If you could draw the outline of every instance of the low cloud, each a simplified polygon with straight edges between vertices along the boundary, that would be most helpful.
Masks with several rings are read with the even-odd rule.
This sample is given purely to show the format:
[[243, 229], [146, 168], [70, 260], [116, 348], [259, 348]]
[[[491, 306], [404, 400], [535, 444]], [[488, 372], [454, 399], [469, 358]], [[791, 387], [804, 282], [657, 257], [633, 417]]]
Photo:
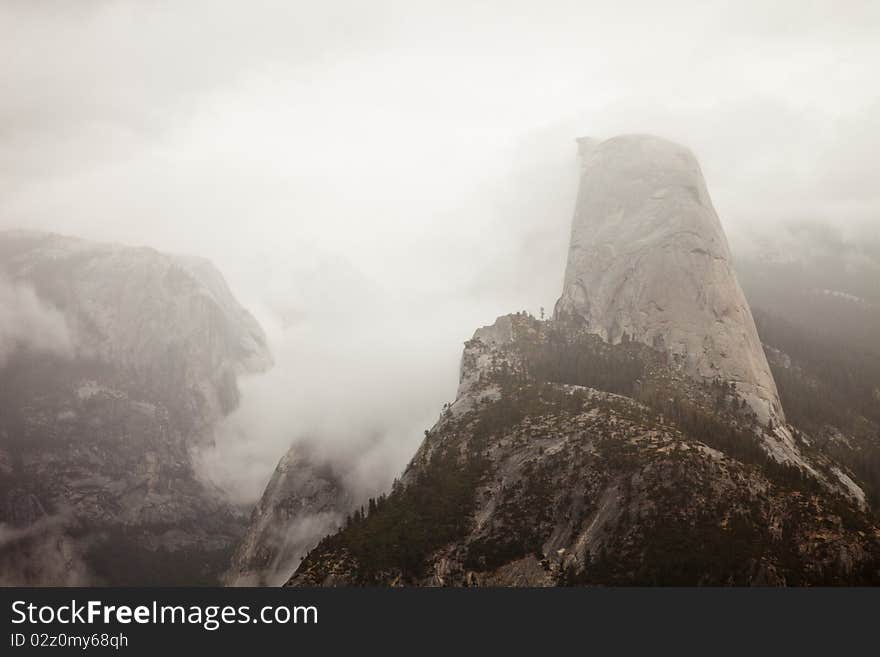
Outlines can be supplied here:
[[[244, 505], [257, 499], [279, 459], [293, 443], [310, 443], [337, 465], [356, 494], [385, 487], [403, 467], [456, 388], [461, 345], [475, 329], [512, 310], [552, 308], [561, 288], [577, 180], [574, 137], [648, 131], [688, 144], [701, 162], [714, 204], [730, 236], [791, 221], [814, 220], [878, 235], [880, 127], [874, 70], [880, 48], [877, 3], [860, 3], [844, 12], [832, 1], [733, 5], [641, 2], [631, 6], [562, 1], [556, 3], [448, 2], [431, 7], [400, 0], [364, 4], [343, 0], [304, 6], [273, 0], [175, 3], [176, 2], [7, 2], [0, 10], [0, 57], [9, 64], [0, 75], [7, 93], [0, 95], [0, 226], [36, 228], [208, 257], [220, 268], [239, 300], [255, 313], [269, 335], [277, 366], [266, 375], [241, 379], [242, 404], [216, 431], [216, 446], [197, 455], [200, 471]], [[0, 315], [0, 363], [16, 349], [70, 350], [60, 316], [27, 291], [0, 285], [0, 302], [18, 311]]]
[[70, 330], [63, 314], [57, 309], [41, 300], [30, 286], [13, 282], [0, 278], [0, 366], [1, 368], [16, 351], [25, 350], [34, 353], [45, 353], [65, 357], [73, 357], [74, 347]]

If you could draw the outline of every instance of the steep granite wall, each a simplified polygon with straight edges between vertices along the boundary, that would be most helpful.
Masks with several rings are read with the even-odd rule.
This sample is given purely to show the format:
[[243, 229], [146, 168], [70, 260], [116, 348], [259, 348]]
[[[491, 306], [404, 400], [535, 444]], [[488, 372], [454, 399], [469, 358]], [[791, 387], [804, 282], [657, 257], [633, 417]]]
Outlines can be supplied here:
[[614, 344], [630, 338], [661, 349], [679, 361], [694, 377], [735, 383], [739, 395], [749, 404], [763, 423], [785, 421], [776, 388], [752, 316], [734, 272], [726, 237], [711, 201], [698, 162], [688, 149], [660, 138], [644, 135], [626, 135], [599, 142], [587, 139], [578, 140], [583, 164], [562, 296], [557, 303], [556, 312], [581, 316], [592, 331]]

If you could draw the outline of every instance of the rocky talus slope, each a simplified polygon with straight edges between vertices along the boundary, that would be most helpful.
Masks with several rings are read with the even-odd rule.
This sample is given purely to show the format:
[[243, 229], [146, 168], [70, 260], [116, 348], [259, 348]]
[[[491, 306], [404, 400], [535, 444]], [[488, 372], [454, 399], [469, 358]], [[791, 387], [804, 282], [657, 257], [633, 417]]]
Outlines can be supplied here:
[[[64, 584], [88, 581], [112, 584], [212, 583], [224, 569], [244, 524], [220, 493], [198, 479], [190, 456], [193, 448], [212, 440], [213, 424], [238, 405], [237, 374], [264, 370], [272, 363], [262, 331], [252, 316], [236, 302], [219, 273], [207, 261], [163, 254], [152, 249], [100, 244], [44, 233], [13, 232], [0, 234], [0, 280], [6, 290], [4, 310], [11, 319], [0, 333], [0, 377], [0, 521], [6, 530], [0, 549], [0, 571], [17, 583]], [[69, 564], [64, 570], [52, 567], [58, 560]]]

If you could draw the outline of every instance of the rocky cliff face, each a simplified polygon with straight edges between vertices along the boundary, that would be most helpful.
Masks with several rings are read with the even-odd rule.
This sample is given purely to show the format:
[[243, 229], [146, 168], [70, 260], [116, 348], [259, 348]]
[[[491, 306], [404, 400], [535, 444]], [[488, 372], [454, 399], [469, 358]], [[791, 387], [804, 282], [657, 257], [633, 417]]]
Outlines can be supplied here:
[[321, 537], [336, 531], [354, 505], [353, 500], [331, 465], [319, 462], [304, 447], [294, 446], [280, 461], [261, 499], [253, 511], [248, 528], [233, 558], [231, 567], [225, 578], [227, 584], [233, 586], [277, 586], [283, 584], [297, 568], [302, 559], [317, 543]]
[[871, 584], [880, 582], [880, 534], [858, 476], [807, 431], [785, 424], [777, 390], [750, 312], [732, 270], [727, 244], [694, 157], [685, 149], [655, 137], [635, 136], [601, 142], [580, 141], [584, 162], [564, 289], [553, 320], [540, 321], [523, 314], [506, 316], [478, 331], [465, 347], [457, 400], [441, 415], [391, 494], [371, 503], [371, 512], [320, 542], [289, 581], [289, 585], [602, 585], [606, 584], [747, 585]]
[[655, 347], [681, 360], [688, 372], [704, 380], [731, 381], [762, 422], [785, 420], [775, 385], [748, 306], [733, 271], [728, 245], [695, 156], [684, 147], [653, 136], [621, 136], [601, 142], [579, 140], [583, 164], [562, 296], [557, 304], [557, 311], [581, 316], [591, 330], [613, 344], [629, 338]]
[[367, 516], [319, 543], [288, 583], [292, 585], [628, 585], [789, 585], [877, 583], [880, 579], [880, 532], [864, 508], [864, 496], [852, 473], [812, 446], [812, 437], [798, 433], [796, 439], [812, 470], [777, 461], [763, 448], [765, 431], [729, 384], [696, 382], [684, 367], [669, 367], [665, 354], [635, 342], [610, 345], [573, 320], [541, 321], [513, 314], [478, 332], [465, 348], [459, 397], [431, 430], [394, 491]]
[[[150, 249], [99, 244], [48, 234], [15, 232], [0, 234], [0, 278], [8, 292], [3, 297], [12, 318], [0, 332], [2, 380], [11, 383], [0, 390], [0, 492], [0, 520], [11, 533], [35, 541], [44, 525], [62, 534], [78, 558], [78, 569], [103, 584], [214, 582], [243, 527], [220, 493], [198, 480], [189, 455], [192, 448], [212, 439], [212, 425], [238, 403], [237, 374], [266, 368], [272, 363], [263, 333], [251, 315], [236, 303], [219, 273], [208, 262], [163, 254]], [[45, 569], [44, 550], [21, 550], [21, 541], [0, 542], [5, 557], [20, 564], [30, 553], [33, 562], [19, 568], [29, 583], [65, 583]]]
[[31, 288], [42, 302], [62, 313], [79, 358], [99, 360], [129, 370], [149, 385], [193, 388], [208, 417], [229, 410], [237, 403], [234, 381], [236, 373], [266, 370], [271, 364], [264, 334], [252, 316], [235, 301], [220, 273], [209, 262], [198, 258], [162, 254], [150, 248], [131, 248], [90, 242], [49, 234], [7, 231], [0, 239], [0, 271], [9, 282]]

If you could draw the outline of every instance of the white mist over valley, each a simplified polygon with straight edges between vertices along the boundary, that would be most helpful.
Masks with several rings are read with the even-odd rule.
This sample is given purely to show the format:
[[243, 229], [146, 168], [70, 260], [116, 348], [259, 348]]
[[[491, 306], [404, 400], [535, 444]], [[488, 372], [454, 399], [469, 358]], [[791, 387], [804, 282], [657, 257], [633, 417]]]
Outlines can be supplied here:
[[[519, 2], [251, 2], [86, 2], [3, 3], [0, 18], [0, 230], [36, 231], [208, 260], [225, 281], [236, 307], [195, 273], [184, 285], [204, 286], [235, 334], [251, 330], [237, 313], [246, 308], [263, 332], [272, 367], [248, 369], [212, 342], [210, 368], [237, 373], [237, 400], [225, 413], [210, 413], [211, 430], [185, 446], [200, 479], [245, 515], [259, 499], [291, 445], [332, 466], [353, 499], [362, 501], [391, 489], [458, 388], [463, 345], [476, 329], [519, 309], [549, 318], [562, 289], [580, 173], [576, 138], [652, 133], [682, 144], [695, 154], [751, 305], [783, 306], [790, 289], [766, 289], [766, 263], [826, 263], [829, 276], [809, 280], [808, 293], [855, 304], [873, 319], [880, 304], [880, 102], [874, 77], [880, 56], [880, 10], [875, 3], [781, 3]], [[17, 348], [69, 359], [98, 338], [66, 318], [58, 306], [0, 268], [0, 367]], [[119, 292], [98, 284], [66, 299], [91, 319], [112, 315]], [[871, 325], [858, 314], [847, 340], [870, 343]], [[224, 399], [227, 384], [211, 369], [211, 395]], [[190, 298], [175, 288], [168, 296], [183, 305]], [[214, 333], [194, 322], [192, 332]]]

